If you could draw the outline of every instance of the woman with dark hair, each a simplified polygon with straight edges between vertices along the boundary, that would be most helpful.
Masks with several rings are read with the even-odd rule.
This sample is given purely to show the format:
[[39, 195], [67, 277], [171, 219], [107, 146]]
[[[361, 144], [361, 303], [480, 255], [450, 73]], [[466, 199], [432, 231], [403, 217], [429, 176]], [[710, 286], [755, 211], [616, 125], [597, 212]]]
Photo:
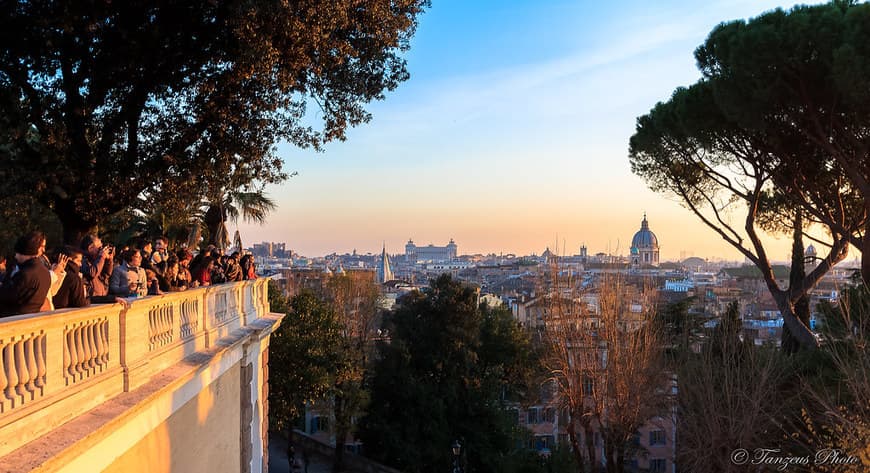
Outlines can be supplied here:
[[234, 251], [227, 259], [225, 273], [226, 280], [229, 282], [234, 282], [243, 280], [242, 271], [239, 262], [239, 253]]
[[197, 283], [200, 286], [207, 286], [211, 284], [211, 275], [214, 265], [214, 260], [211, 256], [206, 256], [201, 259], [198, 267], [192, 271], [192, 275], [193, 281]]
[[247, 280], [252, 279], [256, 279], [256, 272], [254, 264], [254, 260], [253, 255], [249, 254], [245, 254], [241, 259], [240, 264], [242, 272], [243, 279]]
[[171, 281], [171, 289], [175, 291], [185, 290], [193, 286], [194, 283], [190, 271], [189, 266], [193, 256], [187, 249], [182, 249], [177, 252], [177, 267], [170, 271], [175, 274]]
[[50, 270], [41, 262], [40, 258], [45, 248], [45, 236], [42, 232], [34, 231], [19, 238], [15, 245], [15, 267], [10, 274], [9, 278], [0, 288], [0, 316], [33, 313], [39, 312], [46, 301], [51, 284]]

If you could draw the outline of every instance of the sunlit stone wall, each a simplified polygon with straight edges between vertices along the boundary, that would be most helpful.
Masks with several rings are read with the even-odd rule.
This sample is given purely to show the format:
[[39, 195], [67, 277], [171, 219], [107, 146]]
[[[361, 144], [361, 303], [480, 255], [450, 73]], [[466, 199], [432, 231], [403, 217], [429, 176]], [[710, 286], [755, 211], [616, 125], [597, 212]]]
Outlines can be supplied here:
[[265, 471], [267, 371], [269, 336], [283, 316], [268, 312], [267, 278], [131, 300], [127, 306], [121, 303], [0, 319], [0, 471], [255, 471]]

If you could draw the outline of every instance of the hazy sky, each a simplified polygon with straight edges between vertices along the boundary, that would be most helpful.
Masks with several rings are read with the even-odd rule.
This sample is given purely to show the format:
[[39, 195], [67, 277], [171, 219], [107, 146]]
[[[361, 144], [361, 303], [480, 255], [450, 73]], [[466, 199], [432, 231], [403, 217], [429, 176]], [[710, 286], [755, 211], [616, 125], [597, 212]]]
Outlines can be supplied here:
[[[761, 0], [655, 1], [526, 1], [437, 0], [422, 16], [407, 59], [411, 78], [381, 102], [372, 104], [373, 122], [349, 131], [347, 142], [328, 144], [324, 153], [305, 152], [288, 146], [279, 147], [287, 171], [298, 171], [299, 175], [267, 191], [280, 204], [265, 226], [240, 224], [244, 242], [282, 241], [295, 251], [311, 256], [348, 251], [377, 252], [385, 241], [388, 252], [401, 253], [409, 236], [419, 245], [443, 245], [453, 237], [462, 253], [538, 253], [557, 242], [573, 255], [584, 242], [591, 250], [625, 254], [645, 210], [660, 243], [663, 260], [691, 256], [739, 258], [735, 252], [675, 201], [652, 192], [630, 170], [626, 149], [638, 116], [647, 113], [657, 101], [666, 100], [677, 86], [691, 84], [699, 78], [692, 52], [721, 21], [752, 17], [785, 3]], [[774, 242], [773, 259], [788, 258], [788, 242]]]

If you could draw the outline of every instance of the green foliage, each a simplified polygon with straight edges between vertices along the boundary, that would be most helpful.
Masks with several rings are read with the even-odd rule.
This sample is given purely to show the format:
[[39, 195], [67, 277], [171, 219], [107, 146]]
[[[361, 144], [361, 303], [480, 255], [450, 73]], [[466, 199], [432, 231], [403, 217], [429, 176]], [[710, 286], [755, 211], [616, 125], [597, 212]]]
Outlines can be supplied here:
[[692, 296], [666, 305], [659, 310], [656, 316], [657, 321], [662, 325], [664, 338], [671, 347], [670, 354], [674, 356], [678, 356], [687, 352], [693, 342], [697, 340], [698, 336], [702, 329], [704, 320], [696, 314], [692, 313], [689, 309], [696, 301], [698, 297]]
[[208, 243], [225, 248], [230, 244], [229, 233], [226, 226], [227, 220], [237, 223], [240, 216], [246, 222], [255, 222], [261, 225], [265, 223], [267, 214], [277, 207], [276, 203], [266, 195], [262, 188], [255, 191], [248, 191], [234, 190], [219, 193], [223, 194], [216, 198], [212, 197], [203, 203], [206, 209], [202, 217], [203, 223], [208, 231]]
[[[866, 72], [870, 67], [870, 3], [835, 2], [822, 5], [798, 6], [788, 11], [778, 9], [747, 21], [739, 20], [718, 25], [695, 53], [703, 78], [689, 87], [676, 89], [669, 102], [657, 104], [647, 115], [640, 117], [629, 147], [632, 171], [645, 179], [654, 191], [674, 194], [706, 224], [759, 267], [792, 335], [801, 347], [816, 348], [817, 342], [791, 309], [833, 264], [845, 258], [849, 242], [862, 250], [864, 277], [870, 279], [870, 241], [866, 209], [870, 198], [870, 133], [870, 97]], [[813, 224], [820, 224], [830, 250], [813, 273], [781, 290], [770, 275], [770, 263], [756, 228], [782, 232], [790, 229], [796, 232]], [[731, 213], [747, 216], [741, 225], [731, 222]]]
[[[292, 298], [289, 304], [289, 311], [281, 325], [273, 334], [270, 343], [270, 414], [276, 428], [281, 432], [293, 425], [293, 421], [304, 413], [304, 405], [322, 398], [334, 385], [344, 366], [341, 331], [342, 327], [334, 310], [311, 292], [304, 292]], [[270, 293], [271, 310], [278, 311], [282, 308], [280, 298]]]
[[818, 315], [820, 326], [820, 331], [827, 340], [831, 341], [842, 340], [851, 336], [857, 336], [863, 339], [870, 339], [870, 290], [866, 284], [860, 284], [852, 286], [844, 287], [841, 293], [839, 305], [833, 305], [826, 301], [822, 301], [818, 306]]
[[275, 145], [280, 142], [319, 149], [324, 142], [344, 139], [347, 128], [370, 121], [366, 106], [409, 77], [401, 53], [407, 49], [419, 15], [428, 4], [427, 0], [406, 0], [347, 2], [339, 0], [256, 1], [118, 2], [56, 2], [39, 0], [13, 2], [0, 10], [0, 30], [5, 48], [0, 60], [0, 198], [30, 194], [60, 218], [68, 243], [105, 221], [107, 216], [132, 208], [141, 195], [182, 196], [192, 202], [213, 193], [215, 182], [226, 189], [248, 191], [253, 186], [283, 181], [286, 177]]
[[686, 471], [739, 471], [730, 460], [732, 451], [738, 448], [747, 448], [751, 452], [758, 448], [781, 448], [795, 455], [795, 450], [786, 449], [783, 437], [787, 430], [782, 426], [800, 412], [798, 395], [801, 390], [795, 388], [794, 358], [787, 357], [773, 347], [754, 347], [739, 340], [734, 329], [735, 313], [730, 308], [712, 341], [699, 354], [689, 353], [676, 368], [678, 383], [677, 406], [677, 464]]
[[725, 313], [721, 316], [719, 324], [713, 329], [710, 341], [710, 347], [713, 351], [714, 355], [723, 359], [732, 356], [739, 356], [743, 345], [741, 337], [742, 326], [739, 311], [739, 306], [736, 300], [727, 306]]
[[47, 235], [47, 248], [57, 248], [63, 243], [59, 237], [61, 233], [60, 221], [42, 205], [30, 196], [23, 195], [9, 198], [0, 198], [0, 254], [7, 256], [11, 255], [16, 240], [21, 236], [32, 230], [41, 230]]
[[558, 446], [545, 457], [538, 452], [530, 449], [517, 449], [504, 456], [500, 457], [495, 470], [501, 473], [575, 473], [580, 471], [576, 464], [574, 457], [571, 453], [569, 448], [565, 446]]
[[462, 441], [467, 471], [498, 472], [522, 435], [513, 417], [506, 410], [507, 400], [529, 386], [524, 370], [534, 369], [530, 344], [505, 310], [478, 308], [476, 291], [444, 275], [437, 279], [425, 293], [411, 293], [403, 298], [395, 312], [386, 318], [384, 326], [390, 336], [390, 341], [379, 346], [380, 357], [370, 383], [372, 402], [368, 413], [362, 422], [360, 436], [366, 447], [367, 455], [387, 464], [410, 471], [429, 472], [449, 471], [451, 464], [450, 444], [458, 438]]
[[268, 296], [270, 311], [283, 314], [287, 314], [290, 310], [290, 307], [288, 299], [283, 293], [281, 289], [275, 281], [270, 279], [268, 283]]
[[866, 335], [852, 321], [868, 320], [858, 312], [870, 309], [870, 297], [863, 287], [844, 289], [840, 309], [824, 303], [820, 307], [825, 342], [820, 350], [799, 352], [788, 356], [782, 351], [770, 346], [757, 347], [739, 339], [740, 321], [736, 306], [730, 305], [701, 353], [688, 353], [676, 367], [679, 382], [677, 463], [688, 471], [736, 471], [728, 456], [735, 448], [765, 448], [780, 449], [784, 455], [813, 457], [821, 449], [839, 449], [842, 455], [853, 455], [858, 463], [850, 465], [813, 465], [812, 471], [865, 471], [870, 464], [870, 445], [867, 434], [870, 430], [870, 383], [867, 375], [870, 371], [870, 359], [866, 355]]

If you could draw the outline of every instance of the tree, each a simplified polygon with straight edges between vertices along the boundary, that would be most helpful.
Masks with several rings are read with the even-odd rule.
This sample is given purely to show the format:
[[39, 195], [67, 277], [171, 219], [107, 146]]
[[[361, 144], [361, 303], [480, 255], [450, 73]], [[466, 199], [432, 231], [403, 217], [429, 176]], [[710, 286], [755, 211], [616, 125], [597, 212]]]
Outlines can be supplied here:
[[690, 350], [693, 343], [697, 342], [705, 320], [690, 311], [691, 306], [697, 301], [697, 296], [690, 296], [678, 301], [667, 304], [659, 308], [656, 317], [661, 328], [664, 339], [670, 346], [668, 351], [671, 357], [676, 357]]
[[870, 338], [870, 291], [866, 285], [860, 284], [843, 290], [837, 308], [828, 303], [820, 304], [820, 317], [822, 321], [822, 330], [827, 340], [823, 352], [827, 358], [822, 376], [806, 379], [802, 388], [810, 394], [801, 413], [804, 426], [797, 438], [810, 452], [825, 452], [838, 451], [840, 462], [829, 462], [815, 467], [817, 471], [858, 472], [870, 469], [870, 358], [866, 353]]
[[227, 192], [220, 192], [221, 196], [213, 200], [208, 200], [205, 204], [206, 210], [203, 216], [203, 222], [208, 230], [209, 239], [208, 243], [225, 249], [230, 243], [229, 234], [225, 224], [229, 220], [237, 222], [240, 216], [247, 222], [265, 223], [267, 214], [276, 208], [275, 202], [266, 195], [263, 190], [259, 189], [255, 191], [232, 190]]
[[[832, 266], [846, 257], [849, 243], [865, 224], [868, 215], [854, 203], [859, 199], [837, 171], [821, 172], [817, 169], [807, 169], [800, 175], [793, 169], [777, 165], [796, 156], [818, 156], [818, 149], [791, 133], [782, 133], [774, 137], [740, 125], [730, 118], [717, 100], [715, 81], [702, 80], [691, 87], [677, 89], [669, 102], [657, 104], [649, 114], [638, 119], [637, 130], [630, 143], [630, 158], [633, 171], [645, 179], [653, 190], [674, 195], [701, 220], [758, 267], [783, 317], [785, 325], [801, 346], [812, 350], [819, 344], [808, 326], [795, 315], [795, 304], [808, 293]], [[797, 201], [784, 199], [792, 195], [812, 195], [815, 206], [809, 214], [810, 223], [822, 225], [828, 238], [812, 238], [819, 246], [828, 248], [828, 253], [812, 272], [792, 281], [788, 288], [781, 288], [775, 279], [766, 249], [759, 235], [760, 224], [772, 221], [791, 221]], [[795, 239], [803, 239], [802, 222], [794, 221]], [[742, 228], [731, 221], [734, 216], [742, 219]]]
[[[365, 104], [380, 99], [408, 77], [401, 51], [406, 50], [426, 0], [369, 0], [351, 3], [338, 0], [152, 2], [148, 1], [59, 3], [41, 0], [7, 3], [0, 14], [0, 36], [4, 45], [0, 64], [0, 197], [31, 195], [57, 215], [63, 225], [65, 241], [72, 243], [116, 212], [129, 208], [143, 194], [191, 196], [197, 202], [215, 182], [233, 191], [249, 185], [279, 182], [285, 178], [275, 146], [280, 141], [319, 148], [324, 142], [344, 138], [346, 129], [370, 120]], [[318, 130], [307, 108], [317, 106]]]
[[353, 419], [362, 416], [369, 400], [369, 394], [364, 382], [372, 361], [373, 343], [380, 320], [380, 292], [376, 282], [366, 273], [351, 273], [334, 276], [328, 281], [326, 289], [328, 300], [337, 316], [340, 327], [341, 348], [344, 368], [337, 375], [334, 384], [330, 389], [330, 395], [332, 402], [332, 413], [335, 420], [335, 448], [333, 472], [338, 473], [344, 471], [344, 456], [346, 440], [354, 431]]
[[[662, 326], [653, 318], [654, 308], [651, 291], [632, 291], [621, 278], [605, 276], [593, 293], [581, 294], [588, 303], [579, 303], [580, 297], [551, 297], [544, 320], [545, 339], [548, 347], [547, 367], [555, 384], [559, 401], [569, 414], [567, 430], [576, 462], [585, 471], [595, 471], [601, 459], [596, 453], [593, 439], [596, 432], [602, 437], [607, 472], [623, 472], [626, 468], [626, 459], [637, 451], [632, 442], [639, 428], [656, 418], [669, 418], [671, 406], [671, 377], [667, 370]], [[633, 304], [642, 307], [641, 313], [630, 311]]]
[[468, 471], [487, 472], [500, 471], [505, 457], [514, 450], [518, 433], [515, 418], [511, 421], [506, 400], [519, 390], [517, 381], [525, 378], [517, 372], [532, 366], [532, 353], [529, 343], [505, 309], [479, 308], [476, 290], [442, 274], [425, 293], [414, 292], [401, 299], [399, 307], [385, 319], [385, 328], [389, 334], [389, 341], [379, 344], [379, 358], [370, 382], [372, 403], [361, 425], [360, 435], [368, 455], [386, 464], [409, 471], [430, 472], [451, 471], [450, 445], [456, 440], [461, 440]]
[[[290, 301], [287, 314], [280, 327], [273, 333], [270, 343], [270, 392], [269, 396], [270, 412], [275, 427], [280, 431], [287, 431], [298, 418], [304, 414], [305, 404], [318, 400], [327, 394], [344, 367], [341, 349], [341, 324], [333, 309], [326, 303], [310, 292], [302, 292]], [[270, 285], [270, 301], [274, 310], [279, 310], [283, 304], [279, 290]]]
[[704, 345], [700, 353], [687, 352], [676, 366], [678, 383], [677, 406], [677, 464], [687, 471], [708, 471], [737, 472], [746, 471], [747, 466], [731, 455], [739, 448], [747, 449], [750, 456], [755, 455], [756, 448], [779, 448], [784, 434], [783, 420], [801, 410], [795, 407], [796, 387], [784, 388], [786, 381], [794, 376], [789, 359], [769, 347], [756, 347], [741, 342], [739, 338], [740, 324], [735, 305], [724, 314], [709, 343]]
[[[862, 269], [865, 279], [870, 278], [870, 159], [870, 75], [870, 5], [850, 0], [835, 0], [824, 5], [796, 7], [787, 12], [779, 9], [750, 20], [724, 23], [713, 30], [705, 43], [695, 53], [704, 81], [711, 83], [717, 107], [735, 125], [752, 132], [776, 157], [769, 162], [778, 169], [777, 180], [792, 184], [788, 195], [809, 214], [835, 228], [838, 233], [852, 236], [851, 242], [862, 251]], [[827, 174], [845, 178], [845, 182], [835, 188], [857, 197], [855, 210], [864, 216], [857, 231], [839, 221], [839, 215], [827, 216], [825, 210], [834, 201], [827, 192], [815, 193], [819, 188], [813, 178]]]

